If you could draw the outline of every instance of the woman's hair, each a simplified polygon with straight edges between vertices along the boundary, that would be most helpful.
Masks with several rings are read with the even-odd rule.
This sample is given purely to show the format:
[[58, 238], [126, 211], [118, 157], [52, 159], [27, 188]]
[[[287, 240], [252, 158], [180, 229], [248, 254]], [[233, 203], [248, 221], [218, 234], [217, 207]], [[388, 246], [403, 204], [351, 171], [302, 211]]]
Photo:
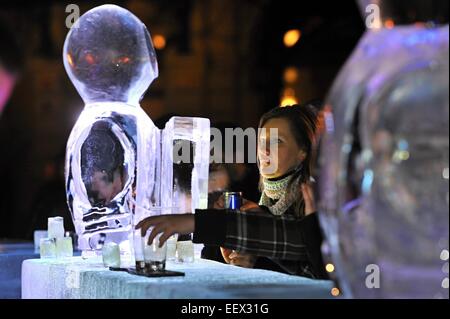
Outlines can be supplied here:
[[295, 105], [283, 107], [278, 107], [274, 108], [262, 115], [259, 124], [259, 128], [262, 128], [270, 119], [285, 119], [289, 124], [289, 128], [299, 148], [305, 152], [306, 156], [302, 164], [302, 169], [295, 171], [290, 180], [288, 189], [291, 187], [293, 182], [301, 175], [299, 183], [309, 181], [315, 159], [316, 139], [316, 134], [318, 115], [318, 108], [309, 103], [302, 105]]

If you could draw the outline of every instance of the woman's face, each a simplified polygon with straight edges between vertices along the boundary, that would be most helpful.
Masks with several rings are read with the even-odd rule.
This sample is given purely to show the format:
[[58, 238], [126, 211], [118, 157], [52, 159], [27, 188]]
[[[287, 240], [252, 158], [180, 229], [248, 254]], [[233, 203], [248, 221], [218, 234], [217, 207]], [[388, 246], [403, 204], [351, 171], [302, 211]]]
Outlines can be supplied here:
[[[301, 163], [306, 158], [306, 153], [300, 149], [290, 129], [290, 124], [286, 119], [280, 118], [275, 118], [267, 121], [260, 132], [258, 140], [258, 157], [260, 174], [266, 178], [277, 178], [287, 173]], [[272, 130], [270, 129], [276, 129], [276, 133]]]

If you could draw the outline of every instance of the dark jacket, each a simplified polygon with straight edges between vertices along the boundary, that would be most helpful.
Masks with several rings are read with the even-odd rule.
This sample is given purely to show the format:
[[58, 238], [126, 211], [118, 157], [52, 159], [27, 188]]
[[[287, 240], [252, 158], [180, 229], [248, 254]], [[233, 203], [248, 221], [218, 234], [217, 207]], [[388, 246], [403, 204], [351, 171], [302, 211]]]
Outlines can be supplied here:
[[282, 215], [278, 216], [272, 215], [266, 206], [260, 206], [259, 208], [243, 212], [232, 210], [209, 209], [205, 210], [196, 210], [195, 223], [194, 242], [220, 246], [240, 252], [258, 256], [255, 264], [255, 268], [269, 269], [286, 273], [320, 279], [327, 279], [328, 277], [324, 267], [321, 253], [322, 235], [318, 219], [317, 212], [302, 218], [295, 217], [292, 207]]

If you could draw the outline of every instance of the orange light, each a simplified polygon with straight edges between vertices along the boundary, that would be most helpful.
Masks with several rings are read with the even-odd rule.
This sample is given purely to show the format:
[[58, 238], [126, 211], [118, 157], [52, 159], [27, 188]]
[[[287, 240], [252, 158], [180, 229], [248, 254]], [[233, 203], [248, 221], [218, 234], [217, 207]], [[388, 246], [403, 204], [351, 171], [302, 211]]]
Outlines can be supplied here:
[[285, 88], [283, 94], [283, 96], [294, 97], [295, 97], [296, 93], [295, 95], [295, 90], [292, 88]]
[[297, 99], [295, 94], [295, 90], [291, 88], [286, 88], [285, 90], [284, 88], [283, 96], [282, 96], [280, 105], [281, 107], [290, 106], [296, 104], [298, 104], [298, 99]]
[[391, 19], [387, 19], [384, 24], [386, 28], [390, 29], [394, 28], [395, 24], [393, 20]]
[[326, 271], [330, 273], [334, 271], [335, 269], [334, 265], [330, 263], [328, 264], [327, 264], [325, 268], [326, 268]]
[[154, 46], [157, 50], [161, 50], [165, 48], [166, 44], [166, 40], [164, 36], [158, 34], [153, 37], [153, 42]]
[[415, 27], [420, 28], [425, 28], [427, 26], [426, 23], [422, 22], [417, 22], [413, 25], [415, 25]]
[[335, 297], [339, 296], [340, 294], [340, 290], [337, 288], [335, 287], [331, 289], [331, 295]]
[[297, 81], [299, 74], [298, 69], [295, 67], [289, 67], [285, 69], [283, 77], [285, 82], [291, 84], [291, 83], [295, 83]]
[[284, 36], [284, 43], [286, 47], [292, 47], [297, 44], [301, 36], [301, 31], [297, 29], [293, 29], [286, 32]]
[[86, 54], [85, 58], [86, 62], [90, 64], [94, 64], [95, 62], [95, 60], [93, 56], [89, 53], [87, 54]]
[[118, 59], [118, 63], [126, 64], [130, 62], [130, 58], [126, 56], [124, 57], [122, 57]]
[[298, 104], [298, 100], [294, 97], [283, 97], [280, 106], [283, 107], [289, 106], [293, 105]]
[[69, 54], [67, 54], [67, 60], [70, 66], [73, 67], [73, 60], [71, 55]]

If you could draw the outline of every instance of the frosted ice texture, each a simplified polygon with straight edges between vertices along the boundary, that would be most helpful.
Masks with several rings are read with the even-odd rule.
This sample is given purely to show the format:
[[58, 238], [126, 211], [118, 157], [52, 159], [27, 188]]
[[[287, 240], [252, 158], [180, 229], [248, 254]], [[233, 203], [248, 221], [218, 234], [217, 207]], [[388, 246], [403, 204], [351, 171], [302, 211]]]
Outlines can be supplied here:
[[[444, 263], [439, 257], [442, 250], [448, 249], [449, 225], [449, 189], [448, 178], [449, 156], [449, 78], [448, 26], [435, 29], [400, 27], [367, 32], [337, 78], [327, 99], [324, 115], [326, 131], [322, 141], [320, 161], [321, 172], [320, 185], [320, 218], [327, 240], [323, 253], [331, 253], [341, 287], [345, 295], [355, 297], [448, 298], [448, 290], [441, 287], [442, 280], [449, 275], [442, 271]], [[369, 274], [365, 268], [372, 263], [379, 267], [381, 283], [379, 289], [369, 289], [366, 284]]]

